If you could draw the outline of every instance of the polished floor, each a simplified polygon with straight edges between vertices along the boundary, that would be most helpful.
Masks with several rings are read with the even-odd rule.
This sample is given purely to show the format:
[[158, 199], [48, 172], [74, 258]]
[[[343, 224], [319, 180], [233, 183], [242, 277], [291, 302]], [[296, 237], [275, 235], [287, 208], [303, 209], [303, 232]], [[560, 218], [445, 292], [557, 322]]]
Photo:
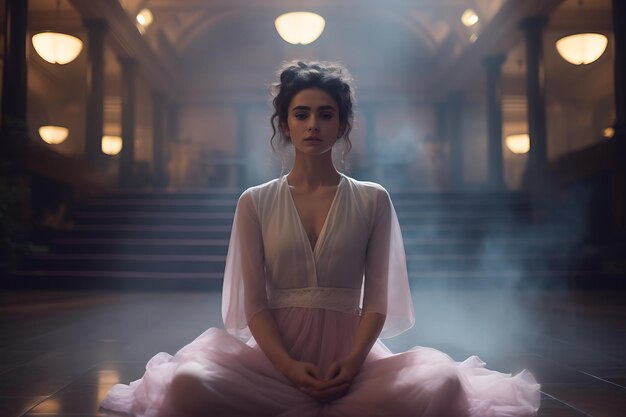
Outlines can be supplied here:
[[[0, 413], [0, 417], [39, 416], [103, 416], [97, 405], [112, 385], [141, 377], [146, 361], [160, 350], [173, 353], [208, 327], [220, 325], [220, 293], [202, 293], [0, 292]], [[489, 368], [515, 373], [525, 368], [533, 372], [542, 386], [541, 417], [572, 417], [576, 416], [615, 417], [626, 416], [626, 292], [537, 291], [532, 292], [480, 291], [455, 291], [439, 289], [414, 293], [417, 322], [413, 329], [387, 343], [394, 352], [418, 345], [435, 347], [460, 360], [477, 353]]]

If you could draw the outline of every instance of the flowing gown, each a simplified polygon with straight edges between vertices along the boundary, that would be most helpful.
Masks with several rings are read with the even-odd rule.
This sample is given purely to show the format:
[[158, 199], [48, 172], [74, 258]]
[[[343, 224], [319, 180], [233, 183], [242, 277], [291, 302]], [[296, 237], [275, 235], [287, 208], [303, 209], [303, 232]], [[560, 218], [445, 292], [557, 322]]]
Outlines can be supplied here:
[[349, 353], [362, 312], [375, 312], [387, 315], [381, 338], [393, 337], [412, 327], [414, 319], [401, 232], [395, 211], [386, 190], [378, 184], [358, 181], [343, 174], [316, 245], [312, 248], [297, 211], [285, 176], [246, 190], [238, 200], [225, 269], [222, 308], [225, 329], [210, 328], [175, 354], [159, 353], [148, 362], [144, 376], [128, 385], [120, 384], [113, 387], [101, 404], [102, 408], [143, 417], [173, 417], [180, 414], [167, 400], [170, 383], [178, 372], [194, 374], [206, 392], [206, 416], [355, 417], [381, 416], [408, 417], [520, 417], [534, 415], [539, 407], [539, 385], [528, 370], [512, 375], [489, 370], [476, 355], [458, 363], [438, 350], [420, 346], [394, 355], [379, 339], [374, 345], [346, 395], [330, 403], [320, 403], [297, 389], [272, 365], [251, 336], [247, 323], [258, 312], [268, 309], [275, 319], [284, 344], [293, 359], [314, 363], [323, 371], [335, 360], [342, 359]]

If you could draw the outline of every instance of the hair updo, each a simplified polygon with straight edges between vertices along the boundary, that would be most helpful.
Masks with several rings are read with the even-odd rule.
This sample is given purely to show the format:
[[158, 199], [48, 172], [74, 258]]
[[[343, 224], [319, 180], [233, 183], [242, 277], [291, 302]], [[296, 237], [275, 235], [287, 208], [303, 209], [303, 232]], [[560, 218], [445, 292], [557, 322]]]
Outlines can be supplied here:
[[338, 106], [339, 121], [342, 129], [342, 136], [346, 141], [346, 150], [350, 150], [351, 144], [349, 137], [354, 117], [353, 104], [355, 100], [353, 87], [351, 86], [352, 78], [347, 69], [340, 64], [328, 62], [302, 61], [292, 61], [284, 64], [279, 70], [279, 82], [273, 84], [270, 89], [273, 99], [274, 114], [270, 117], [273, 133], [271, 140], [272, 149], [274, 146], [274, 140], [278, 133], [283, 145], [291, 140], [284, 133], [282, 127], [287, 125], [288, 113], [288, 106], [295, 95], [304, 89], [317, 88], [329, 94], [336, 102]]

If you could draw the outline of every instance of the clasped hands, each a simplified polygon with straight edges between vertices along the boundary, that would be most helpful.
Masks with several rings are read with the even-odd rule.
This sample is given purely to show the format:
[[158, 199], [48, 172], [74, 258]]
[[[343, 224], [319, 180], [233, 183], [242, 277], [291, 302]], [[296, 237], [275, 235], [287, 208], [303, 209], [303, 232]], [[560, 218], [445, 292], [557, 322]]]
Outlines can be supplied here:
[[347, 393], [354, 378], [361, 368], [362, 362], [353, 358], [349, 357], [342, 360], [332, 362], [324, 376], [315, 364], [293, 360], [284, 367], [283, 373], [298, 389], [320, 402], [328, 402], [333, 401], [341, 397]]

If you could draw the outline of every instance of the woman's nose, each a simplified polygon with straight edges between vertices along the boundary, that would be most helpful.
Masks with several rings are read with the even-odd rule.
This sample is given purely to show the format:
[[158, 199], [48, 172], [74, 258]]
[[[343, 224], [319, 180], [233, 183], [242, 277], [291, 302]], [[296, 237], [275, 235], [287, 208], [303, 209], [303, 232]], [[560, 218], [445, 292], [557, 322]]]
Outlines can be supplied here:
[[318, 122], [316, 117], [310, 117], [308, 121], [308, 123], [307, 130], [312, 131], [319, 131]]

